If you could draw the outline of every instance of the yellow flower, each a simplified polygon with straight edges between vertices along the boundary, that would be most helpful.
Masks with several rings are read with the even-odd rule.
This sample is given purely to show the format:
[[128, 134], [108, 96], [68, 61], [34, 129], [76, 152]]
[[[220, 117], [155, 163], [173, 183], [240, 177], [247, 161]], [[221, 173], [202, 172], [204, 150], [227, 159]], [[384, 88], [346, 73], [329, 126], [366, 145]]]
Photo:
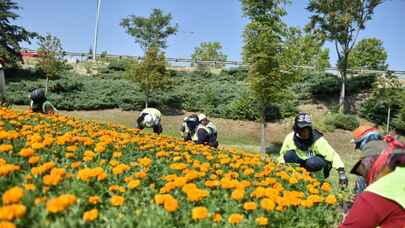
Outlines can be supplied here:
[[24, 216], [26, 212], [26, 208], [24, 205], [20, 204], [14, 204], [10, 205], [4, 206], [0, 208], [0, 220], [10, 221], [16, 219], [16, 218], [20, 218]]
[[13, 146], [9, 144], [4, 144], [0, 145], [0, 152], [8, 152], [12, 150], [13, 148]]
[[45, 147], [44, 144], [40, 143], [34, 143], [30, 146], [35, 150], [39, 150], [44, 148]]
[[124, 197], [116, 195], [113, 195], [110, 199], [111, 204], [114, 206], [121, 206], [124, 202]]
[[261, 208], [266, 210], [267, 211], [272, 211], [275, 207], [275, 203], [273, 202], [274, 201], [268, 198], [263, 198], [265, 199], [262, 199], [260, 204]]
[[195, 220], [200, 220], [204, 219], [208, 217], [208, 209], [205, 207], [196, 207], [192, 209], [192, 219]]
[[333, 205], [336, 204], [337, 201], [335, 196], [333, 195], [328, 195], [325, 200], [325, 203]]
[[256, 210], [257, 207], [255, 202], [246, 202], [245, 204], [244, 202], [243, 208], [247, 211], [251, 211]]
[[137, 188], [140, 184], [140, 180], [132, 180], [128, 182], [128, 188], [131, 189]]
[[90, 198], [89, 196], [88, 202], [91, 204], [95, 205], [101, 202], [100, 198], [97, 196], [91, 196]]
[[262, 216], [257, 218], [256, 217], [256, 222], [258, 225], [262, 225], [263, 226], [268, 224], [268, 218]]
[[244, 219], [243, 215], [235, 213], [233, 214], [231, 214], [228, 218], [228, 222], [232, 224], [238, 224]]
[[98, 215], [99, 213], [97, 209], [91, 209], [93, 210], [86, 211], [83, 215], [83, 220], [87, 222], [88, 221], [93, 221], [98, 218]]
[[68, 207], [76, 203], [76, 197], [73, 195], [69, 194], [65, 194], [60, 196], [59, 197], [48, 200], [47, 205], [46, 203], [47, 210], [51, 213], [56, 213], [60, 212], [64, 210]]
[[24, 192], [22, 188], [18, 187], [14, 187], [12, 188], [11, 188], [5, 192], [4, 192], [2, 197], [3, 203], [4, 204], [8, 204], [15, 203], [19, 202], [22, 197], [24, 196]]
[[29, 158], [28, 163], [30, 164], [34, 164], [38, 163], [41, 159], [41, 157], [37, 156], [33, 156]]

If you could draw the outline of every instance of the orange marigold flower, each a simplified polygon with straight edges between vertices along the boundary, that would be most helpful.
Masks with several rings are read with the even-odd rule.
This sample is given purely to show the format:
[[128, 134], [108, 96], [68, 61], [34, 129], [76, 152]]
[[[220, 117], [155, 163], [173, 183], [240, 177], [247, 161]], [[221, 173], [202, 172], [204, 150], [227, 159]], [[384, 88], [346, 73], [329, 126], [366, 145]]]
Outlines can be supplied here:
[[331, 185], [328, 183], [326, 182], [321, 185], [321, 189], [325, 192], [330, 192], [331, 190]]
[[37, 156], [33, 156], [29, 158], [28, 163], [30, 164], [34, 164], [38, 163], [41, 159], [41, 157]]
[[256, 210], [257, 206], [255, 202], [246, 202], [245, 204], [244, 202], [243, 208], [247, 211], [251, 211]]
[[213, 214], [212, 217], [213, 221], [217, 223], [221, 221], [222, 219], [222, 217], [220, 213], [217, 212]]
[[35, 150], [39, 150], [45, 148], [44, 144], [40, 143], [34, 143], [30, 146]]
[[262, 208], [268, 211], [272, 211], [275, 207], [275, 205], [274, 201], [268, 198], [265, 198], [261, 200], [260, 204], [261, 208]]
[[130, 180], [128, 183], [128, 187], [129, 189], [133, 189], [137, 188], [140, 184], [140, 180]]
[[73, 153], [65, 153], [64, 157], [68, 159], [76, 157], [75, 156], [75, 154]]
[[208, 217], [208, 209], [205, 207], [196, 207], [192, 209], [192, 219], [195, 220], [200, 220], [204, 219]]
[[81, 163], [77, 161], [76, 162], [72, 162], [71, 164], [71, 168], [75, 169], [79, 167], [80, 167], [80, 165]]
[[14, 147], [10, 144], [4, 144], [0, 145], [0, 152], [8, 152], [12, 150], [13, 148]]
[[333, 195], [328, 195], [325, 199], [325, 203], [332, 205], [336, 204], [337, 201], [335, 196]]
[[29, 183], [30, 184], [25, 184], [24, 186], [25, 190], [30, 191], [34, 191], [36, 188], [37, 187], [33, 184]]
[[231, 195], [231, 197], [233, 200], [237, 200], [238, 201], [242, 199], [243, 199], [244, 195], [244, 190], [242, 189], [237, 189], [233, 191]]
[[87, 222], [89, 221], [93, 221], [98, 218], [98, 215], [99, 213], [97, 209], [91, 209], [93, 210], [86, 211], [83, 215], [83, 220]]
[[263, 226], [268, 224], [268, 218], [262, 216], [257, 218], [256, 219], [256, 223], [259, 225]]
[[169, 212], [173, 212], [177, 210], [178, 206], [178, 203], [176, 199], [170, 196], [166, 198], [164, 202], [164, 206], [165, 210]]
[[89, 196], [88, 202], [91, 204], [95, 205], [101, 202], [101, 199], [97, 196], [91, 196], [90, 198]]
[[238, 224], [243, 221], [244, 217], [244, 216], [240, 214], [234, 213], [235, 214], [231, 214], [228, 218], [228, 222], [232, 224]]
[[65, 147], [66, 151], [73, 152], [77, 151], [79, 148], [75, 145], [69, 145], [71, 146], [67, 146], [66, 149]]
[[22, 157], [30, 157], [34, 155], [35, 151], [33, 149], [29, 148], [24, 148], [20, 150], [19, 155]]
[[117, 195], [113, 195], [110, 199], [111, 204], [114, 206], [121, 206], [124, 202], [125, 198], [124, 200], [124, 197]]
[[16, 225], [10, 222], [6, 222], [2, 221], [4, 222], [0, 222], [0, 228], [16, 228]]
[[22, 197], [24, 196], [24, 192], [22, 188], [18, 187], [14, 187], [12, 188], [11, 188], [5, 192], [4, 192], [2, 197], [3, 203], [4, 204], [8, 204], [15, 203], [19, 202]]
[[64, 210], [68, 207], [76, 203], [76, 197], [73, 195], [69, 194], [65, 194], [60, 196], [59, 197], [48, 200], [47, 205], [46, 203], [47, 210], [51, 213], [56, 213], [60, 212]]

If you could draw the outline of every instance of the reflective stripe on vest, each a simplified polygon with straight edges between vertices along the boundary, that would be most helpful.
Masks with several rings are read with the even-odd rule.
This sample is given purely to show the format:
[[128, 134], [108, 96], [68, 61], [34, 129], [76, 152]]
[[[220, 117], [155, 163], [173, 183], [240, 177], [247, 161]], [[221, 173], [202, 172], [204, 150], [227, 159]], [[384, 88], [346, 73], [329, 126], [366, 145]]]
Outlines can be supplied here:
[[369, 186], [367, 187], [365, 191], [371, 192], [393, 201], [394, 201], [400, 205], [405, 209], [405, 167], [397, 167], [394, 171], [379, 179]]

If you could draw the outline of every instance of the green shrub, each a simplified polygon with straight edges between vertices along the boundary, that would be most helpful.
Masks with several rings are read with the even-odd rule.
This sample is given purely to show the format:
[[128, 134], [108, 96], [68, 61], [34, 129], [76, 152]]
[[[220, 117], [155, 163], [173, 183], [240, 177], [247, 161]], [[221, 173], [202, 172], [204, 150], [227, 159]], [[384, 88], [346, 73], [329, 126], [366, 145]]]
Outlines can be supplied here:
[[327, 115], [324, 120], [324, 124], [330, 129], [337, 129], [352, 130], [356, 129], [359, 125], [359, 121], [355, 115], [344, 114], [340, 113], [332, 113], [328, 115]]
[[397, 115], [393, 120], [392, 125], [396, 130], [404, 134], [405, 134], [405, 104], [401, 109]]

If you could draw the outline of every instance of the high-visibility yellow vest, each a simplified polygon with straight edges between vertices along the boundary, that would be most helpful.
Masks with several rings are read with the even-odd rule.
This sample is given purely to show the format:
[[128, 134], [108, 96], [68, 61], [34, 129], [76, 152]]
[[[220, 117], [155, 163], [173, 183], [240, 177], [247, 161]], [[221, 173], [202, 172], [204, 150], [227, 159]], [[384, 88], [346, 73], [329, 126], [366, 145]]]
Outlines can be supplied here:
[[397, 167], [394, 171], [379, 179], [375, 182], [368, 186], [365, 191], [371, 192], [390, 200], [394, 201], [400, 205], [405, 209], [405, 167]]

